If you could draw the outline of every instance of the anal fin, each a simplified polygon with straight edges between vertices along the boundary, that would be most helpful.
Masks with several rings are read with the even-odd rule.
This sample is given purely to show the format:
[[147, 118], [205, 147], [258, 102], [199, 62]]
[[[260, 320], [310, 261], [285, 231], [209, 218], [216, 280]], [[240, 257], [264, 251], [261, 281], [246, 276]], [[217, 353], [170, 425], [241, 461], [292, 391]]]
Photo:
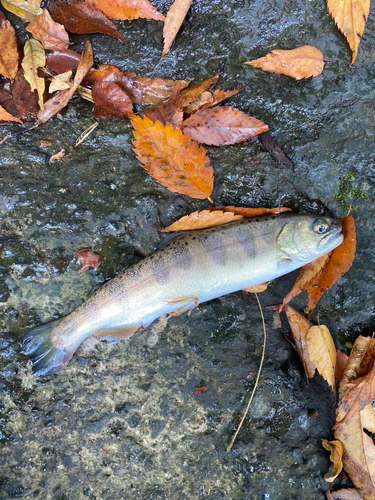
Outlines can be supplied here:
[[186, 312], [187, 312], [188, 316], [194, 308], [198, 306], [199, 302], [199, 298], [197, 297], [186, 297], [188, 298], [183, 298], [175, 300], [165, 301], [167, 303], [172, 306], [177, 305], [179, 305], [178, 306], [175, 311], [168, 315], [171, 316], [178, 316]]
[[130, 338], [136, 331], [140, 325], [126, 325], [119, 327], [100, 330], [93, 333], [95, 336], [99, 337], [103, 340], [117, 342], [121, 340]]

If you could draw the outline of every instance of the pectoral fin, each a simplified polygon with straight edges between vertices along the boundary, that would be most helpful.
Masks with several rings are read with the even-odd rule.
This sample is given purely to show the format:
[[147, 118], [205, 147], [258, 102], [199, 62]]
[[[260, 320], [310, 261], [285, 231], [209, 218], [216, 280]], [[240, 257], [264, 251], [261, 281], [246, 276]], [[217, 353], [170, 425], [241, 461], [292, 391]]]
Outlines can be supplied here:
[[120, 340], [130, 338], [136, 331], [140, 325], [128, 325], [124, 326], [110, 329], [101, 330], [94, 332], [94, 335], [101, 338], [102, 340], [119, 342]]
[[171, 316], [178, 316], [185, 312], [189, 315], [194, 308], [198, 306], [199, 302], [199, 298], [197, 297], [186, 297], [188, 298], [177, 299], [179, 300], [164, 301], [167, 303], [172, 306], [178, 305], [174, 312], [168, 315]]

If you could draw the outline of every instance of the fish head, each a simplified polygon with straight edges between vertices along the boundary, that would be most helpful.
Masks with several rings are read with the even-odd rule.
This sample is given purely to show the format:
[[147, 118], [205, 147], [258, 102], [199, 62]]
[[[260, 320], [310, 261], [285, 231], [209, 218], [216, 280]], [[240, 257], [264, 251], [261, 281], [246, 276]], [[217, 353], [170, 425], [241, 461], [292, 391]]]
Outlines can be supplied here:
[[295, 260], [307, 263], [331, 251], [343, 242], [343, 235], [341, 232], [342, 227], [340, 221], [327, 217], [303, 216], [294, 216], [287, 220], [276, 239], [276, 243], [279, 249]]

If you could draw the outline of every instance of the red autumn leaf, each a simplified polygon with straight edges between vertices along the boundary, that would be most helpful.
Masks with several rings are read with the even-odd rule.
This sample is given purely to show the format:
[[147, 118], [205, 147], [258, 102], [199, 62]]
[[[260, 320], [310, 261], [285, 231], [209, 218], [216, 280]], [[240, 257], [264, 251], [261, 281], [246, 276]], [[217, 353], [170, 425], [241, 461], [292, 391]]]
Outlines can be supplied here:
[[205, 144], [218, 146], [223, 145], [229, 145], [245, 141], [263, 132], [267, 131], [269, 127], [261, 121], [249, 116], [237, 109], [227, 106], [223, 106], [217, 108], [200, 110], [183, 122], [182, 130], [190, 135], [193, 139]]
[[69, 37], [63, 25], [53, 21], [48, 11], [44, 9], [42, 13], [34, 18], [27, 27], [26, 30], [32, 34], [34, 38], [41, 42], [44, 48], [50, 50], [66, 50], [69, 46]]
[[15, 77], [18, 69], [19, 60], [19, 56], [17, 48], [17, 42], [14, 28], [6, 18], [2, 12], [0, 12], [0, 45], [1, 49], [0, 54], [0, 74], [11, 80]]
[[163, 232], [169, 232], [206, 229], [214, 227], [239, 220], [279, 214], [290, 210], [289, 208], [283, 207], [278, 207], [273, 209], [263, 208], [251, 208], [227, 206], [225, 207], [213, 207], [203, 210], [196, 211], [188, 215], [184, 216], [168, 227], [160, 230]]
[[35, 119], [39, 110], [38, 102], [38, 98], [35, 92], [32, 92], [29, 84], [24, 77], [22, 67], [17, 73], [11, 89], [12, 89], [12, 93], [13, 101], [17, 111], [16, 116], [24, 121], [31, 121]]
[[335, 248], [332, 252], [329, 259], [322, 272], [315, 281], [313, 279], [310, 283], [310, 287], [308, 290], [308, 304], [309, 314], [313, 310], [323, 293], [328, 289], [346, 273], [350, 268], [354, 259], [356, 246], [356, 237], [354, 221], [350, 215], [341, 219], [342, 228], [342, 232], [344, 236], [344, 240], [342, 244]]
[[85, 0], [88, 6], [101, 10], [105, 15], [111, 19], [120, 20], [132, 20], [140, 18], [150, 19], [164, 21], [165, 19], [164, 15], [160, 13], [152, 6], [148, 0]]
[[92, 89], [92, 97], [95, 104], [95, 108], [92, 115], [97, 118], [101, 118], [105, 119], [116, 118], [123, 120], [128, 116], [128, 114], [133, 112], [132, 102], [128, 96], [121, 88], [121, 87], [114, 82], [110, 81], [101, 81], [96, 83]]
[[80, 269], [78, 270], [78, 274], [80, 274], [87, 271], [91, 268], [98, 269], [102, 261], [102, 256], [93, 252], [89, 248], [85, 248], [78, 251], [76, 255], [77, 255], [78, 261], [77, 263], [81, 263], [82, 265]]
[[81, 55], [76, 52], [67, 48], [66, 50], [55, 51], [46, 55], [46, 66], [47, 66], [54, 71], [59, 74], [64, 73], [70, 70], [77, 68], [79, 64]]
[[203, 149], [187, 135], [178, 128], [173, 128], [170, 124], [164, 125], [158, 121], [154, 123], [146, 117], [132, 116], [132, 122], [135, 140], [133, 144], [135, 147], [134, 151], [139, 161], [143, 164], [143, 168], [159, 183], [165, 186], [171, 191], [186, 195], [194, 198], [203, 199], [209, 197], [213, 188], [213, 171], [210, 162]]
[[103, 81], [109, 81], [113, 82], [118, 83], [125, 77], [124, 73], [120, 71], [116, 66], [106, 65], [98, 69], [91, 69], [89, 73], [86, 76], [82, 83], [84, 85], [91, 88], [97, 83]]
[[39, 112], [37, 116], [38, 120], [37, 124], [44, 123], [57, 114], [60, 110], [66, 106], [83, 79], [92, 66], [93, 64], [93, 58], [92, 49], [89, 41], [87, 41], [83, 50], [73, 83], [72, 88], [58, 92], [47, 101], [44, 105], [44, 110]]
[[22, 124], [22, 121], [18, 118], [14, 116], [13, 116], [9, 113], [1, 106], [0, 107], [0, 122], [15, 122], [21, 124]]
[[144, 115], [151, 119], [154, 122], [158, 120], [165, 125], [167, 122], [175, 127], [181, 127], [183, 120], [183, 108], [182, 99], [180, 95], [176, 93], [171, 99], [164, 103], [154, 106], [150, 107], [145, 110]]
[[162, 56], [164, 56], [168, 53], [179, 30], [185, 18], [187, 13], [190, 8], [192, 0], [175, 0], [171, 6], [165, 19], [164, 28], [163, 30], [164, 44]]
[[87, 4], [76, 0], [71, 0], [67, 2], [63, 1], [57, 1], [50, 4], [48, 8], [54, 20], [63, 25], [68, 31], [79, 34], [100, 33], [109, 35], [114, 37], [125, 43], [127, 43], [123, 37], [118, 33], [115, 26], [101, 11], [88, 6]]

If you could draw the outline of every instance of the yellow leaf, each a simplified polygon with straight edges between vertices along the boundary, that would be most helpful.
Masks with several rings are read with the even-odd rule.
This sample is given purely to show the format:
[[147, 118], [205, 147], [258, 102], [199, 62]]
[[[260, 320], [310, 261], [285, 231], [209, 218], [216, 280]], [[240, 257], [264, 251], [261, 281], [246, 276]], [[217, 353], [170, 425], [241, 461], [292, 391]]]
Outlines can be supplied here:
[[369, 14], [370, 4], [370, 0], [327, 0], [328, 9], [338, 28], [343, 34], [347, 40], [351, 50], [352, 50], [352, 65], [357, 57], [358, 47], [364, 30], [365, 24]]
[[31, 21], [35, 18], [34, 17], [42, 13], [44, 11], [39, 7], [35, 6], [32, 2], [28, 2], [23, 0], [1, 0], [2, 6], [10, 12], [23, 19]]
[[43, 99], [43, 95], [45, 88], [45, 79], [39, 77], [37, 72], [39, 67], [44, 67], [46, 61], [44, 48], [38, 40], [29, 39], [24, 46], [24, 58], [22, 62], [22, 66], [24, 70], [24, 76], [30, 85], [31, 90], [37, 90], [39, 99], [38, 101], [41, 110], [44, 110]]
[[72, 75], [72, 71], [70, 70], [68, 71], [60, 74], [53, 77], [51, 81], [51, 83], [48, 90], [50, 94], [57, 91], [69, 89], [72, 85], [71, 79]]
[[307, 348], [311, 361], [317, 369], [320, 374], [327, 382], [331, 387], [334, 393], [336, 393], [335, 382], [336, 350], [332, 337], [327, 327], [323, 325], [314, 326], [309, 329], [306, 336], [307, 342]]
[[133, 134], [135, 138], [133, 142], [135, 154], [145, 170], [159, 183], [166, 187], [171, 191], [200, 199], [208, 198], [213, 188], [213, 171], [210, 162], [203, 149], [199, 147], [197, 143], [179, 129], [168, 124], [164, 125], [159, 121], [153, 122], [147, 117], [142, 118], [133, 114], [131, 121], [134, 128]]
[[328, 472], [324, 477], [327, 482], [333, 482], [338, 475], [341, 471], [343, 466], [342, 461], [343, 448], [341, 442], [337, 440], [332, 441], [322, 440], [322, 445], [326, 450], [331, 452], [330, 459], [333, 464], [332, 476], [328, 476]]

